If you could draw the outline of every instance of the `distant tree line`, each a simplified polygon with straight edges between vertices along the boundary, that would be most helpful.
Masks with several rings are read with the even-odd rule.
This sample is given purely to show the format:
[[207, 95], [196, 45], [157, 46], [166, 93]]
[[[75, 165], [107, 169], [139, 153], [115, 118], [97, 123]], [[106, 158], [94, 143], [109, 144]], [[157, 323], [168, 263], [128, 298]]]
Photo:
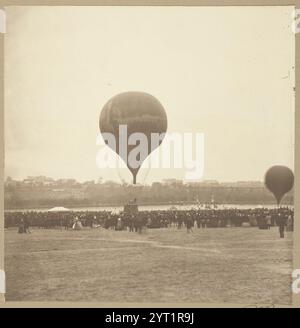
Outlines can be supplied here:
[[[101, 178], [98, 182], [91, 181], [80, 183], [75, 180], [67, 179], [58, 181], [60, 182], [42, 183], [40, 176], [37, 184], [34, 180], [20, 181], [15, 181], [10, 178], [5, 184], [5, 209], [36, 208], [45, 208], [54, 206], [79, 207], [121, 205], [128, 203], [132, 199], [137, 198], [139, 204], [150, 205], [169, 204], [192, 203], [211, 203], [212, 201], [218, 204], [256, 204], [263, 205], [275, 203], [273, 195], [267, 190], [262, 182], [224, 183], [213, 182], [185, 183], [179, 180], [174, 180], [152, 183], [152, 185], [137, 185], [121, 184], [111, 181], [102, 182]], [[283, 200], [284, 204], [293, 204], [293, 191], [287, 194]]]

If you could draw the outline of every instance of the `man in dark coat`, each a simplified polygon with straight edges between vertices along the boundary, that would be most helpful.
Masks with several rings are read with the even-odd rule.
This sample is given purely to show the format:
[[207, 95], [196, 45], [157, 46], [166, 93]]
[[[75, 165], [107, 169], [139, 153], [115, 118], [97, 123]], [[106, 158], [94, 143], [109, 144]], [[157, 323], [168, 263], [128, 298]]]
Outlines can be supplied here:
[[29, 221], [29, 217], [28, 219], [25, 215], [24, 220], [24, 233], [31, 233], [29, 228], [30, 226]]
[[279, 228], [279, 230], [280, 238], [284, 238], [284, 228], [286, 224], [287, 219], [283, 214], [279, 212], [277, 216], [277, 218], [276, 222]]
[[186, 223], [187, 231], [188, 233], [192, 232], [193, 221], [192, 217], [188, 214], [187, 213]]

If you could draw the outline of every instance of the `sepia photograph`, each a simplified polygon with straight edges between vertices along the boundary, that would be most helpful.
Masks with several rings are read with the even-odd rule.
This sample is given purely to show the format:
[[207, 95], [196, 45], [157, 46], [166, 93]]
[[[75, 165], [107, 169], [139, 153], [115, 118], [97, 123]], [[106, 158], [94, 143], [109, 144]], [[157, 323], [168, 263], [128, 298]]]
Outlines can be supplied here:
[[127, 303], [233, 304], [248, 307], [264, 304], [271, 306], [292, 306], [294, 210], [295, 112], [295, 6], [6, 6], [6, 28], [4, 39], [4, 236], [5, 302], [72, 302]]

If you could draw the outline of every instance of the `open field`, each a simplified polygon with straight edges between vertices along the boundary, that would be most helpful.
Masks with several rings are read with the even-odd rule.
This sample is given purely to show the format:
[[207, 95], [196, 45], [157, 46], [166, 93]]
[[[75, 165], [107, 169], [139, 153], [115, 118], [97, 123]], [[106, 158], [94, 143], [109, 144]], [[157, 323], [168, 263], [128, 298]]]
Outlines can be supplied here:
[[16, 229], [10, 229], [5, 231], [5, 266], [7, 277], [6, 301], [86, 301], [109, 302], [207, 302], [264, 303], [291, 304], [292, 237], [292, 233], [286, 233], [286, 239], [280, 239], [277, 228], [273, 228], [269, 231], [256, 228], [242, 227], [240, 228], [228, 228], [194, 229], [194, 233], [188, 234], [185, 229], [151, 229], [140, 235], [136, 233], [99, 229], [88, 229], [76, 231], [34, 229], [31, 234], [18, 234]]

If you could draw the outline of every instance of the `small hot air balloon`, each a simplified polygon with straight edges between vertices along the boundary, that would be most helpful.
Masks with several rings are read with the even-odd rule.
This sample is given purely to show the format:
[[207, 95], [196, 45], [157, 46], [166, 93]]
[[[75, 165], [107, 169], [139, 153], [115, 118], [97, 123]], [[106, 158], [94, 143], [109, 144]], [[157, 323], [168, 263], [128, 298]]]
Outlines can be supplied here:
[[[161, 144], [167, 129], [167, 115], [161, 103], [152, 95], [142, 92], [125, 92], [112, 97], [104, 106], [100, 114], [99, 125], [101, 134], [109, 133], [114, 135], [116, 142], [115, 149], [113, 149], [124, 161], [133, 176], [133, 184], [136, 184], [136, 177], [142, 163], [153, 150]], [[147, 140], [147, 149], [143, 149], [144, 151], [139, 153], [139, 165], [136, 166], [131, 164], [129, 160], [129, 153], [137, 146], [135, 145], [129, 144], [129, 137], [135, 133], [141, 133], [145, 135]], [[151, 142], [151, 134], [155, 134], [154, 133], [159, 135], [161, 139], [155, 147]], [[126, 126], [127, 128], [126, 135], [120, 130], [120, 126]], [[126, 150], [124, 153], [124, 142], [126, 146]]]
[[284, 195], [292, 189], [294, 184], [294, 175], [292, 171], [292, 170], [285, 166], [284, 166], [277, 165], [272, 167], [266, 172], [265, 177], [265, 184], [268, 189], [273, 193], [276, 199], [277, 203], [277, 205], [279, 205]]

